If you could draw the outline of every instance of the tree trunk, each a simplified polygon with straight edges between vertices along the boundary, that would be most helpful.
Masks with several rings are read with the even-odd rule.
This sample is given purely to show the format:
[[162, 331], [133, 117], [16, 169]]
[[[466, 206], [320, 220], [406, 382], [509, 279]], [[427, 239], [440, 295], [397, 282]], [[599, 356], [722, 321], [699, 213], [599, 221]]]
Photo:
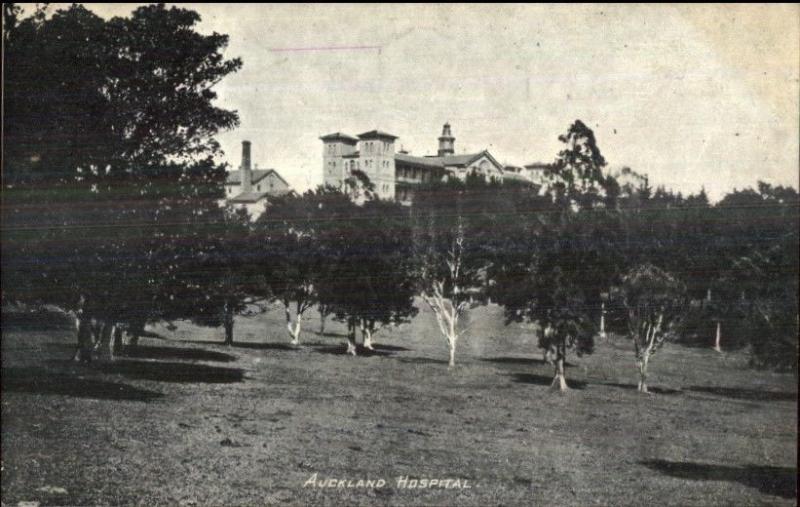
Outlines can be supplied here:
[[353, 356], [357, 356], [356, 341], [356, 325], [353, 319], [350, 319], [348, 323], [347, 349], [346, 353]]
[[555, 372], [553, 381], [551, 385], [551, 389], [557, 390], [560, 392], [564, 392], [569, 389], [565, 379], [564, 364], [565, 366], [565, 346], [559, 345], [557, 348], [557, 353], [555, 361]]
[[364, 348], [370, 350], [374, 350], [371, 339], [372, 337], [372, 333], [369, 326], [365, 326], [362, 331], [363, 335], [363, 344]]
[[121, 355], [123, 346], [122, 339], [123, 332], [121, 326], [117, 325], [114, 330], [113, 337], [112, 346], [111, 348], [113, 355]]
[[641, 359], [637, 361], [637, 366], [639, 370], [639, 376], [640, 376], [638, 385], [637, 390], [642, 393], [649, 393], [647, 385], [647, 370], [649, 358], [649, 354], [645, 353]]
[[233, 332], [234, 324], [234, 318], [233, 313], [230, 307], [226, 304], [224, 318], [225, 339], [224, 344], [230, 346], [232, 346], [234, 342], [234, 336]]
[[600, 329], [599, 336], [602, 340], [606, 338], [605, 325], [605, 304], [604, 301], [601, 305]]
[[112, 347], [112, 336], [116, 333], [115, 328], [116, 326], [112, 323], [107, 321], [102, 325], [101, 338], [99, 342], [101, 350], [105, 346], [107, 350], [107, 356], [109, 361], [114, 361], [114, 353]]
[[92, 332], [90, 318], [81, 318], [79, 317], [76, 322], [78, 344], [78, 348], [74, 357], [73, 360], [77, 362], [91, 362], [92, 346]]
[[449, 349], [449, 357], [448, 368], [453, 368], [455, 365], [455, 352], [457, 340], [456, 327], [456, 321], [457, 317], [454, 310], [452, 317], [449, 320], [448, 333], [447, 337]]
[[301, 328], [301, 324], [302, 314], [298, 311], [296, 316], [296, 320], [293, 324], [291, 317], [291, 311], [289, 305], [285, 302], [285, 314], [287, 325], [287, 330], [291, 338], [291, 345], [296, 346], [299, 344], [299, 336]]
[[718, 352], [722, 352], [720, 343], [721, 339], [721, 323], [719, 320], [716, 325], [715, 346], [714, 344], [713, 350], [717, 351]]

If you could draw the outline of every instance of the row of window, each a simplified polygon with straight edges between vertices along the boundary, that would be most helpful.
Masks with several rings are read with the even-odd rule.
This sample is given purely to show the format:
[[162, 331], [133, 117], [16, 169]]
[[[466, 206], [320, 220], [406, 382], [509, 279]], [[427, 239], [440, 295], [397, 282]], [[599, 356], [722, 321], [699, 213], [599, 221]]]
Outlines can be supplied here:
[[380, 148], [384, 151], [388, 151], [390, 148], [390, 143], [385, 141], [362, 141], [362, 150], [370, 153], [376, 151], [376, 148]]
[[[389, 151], [391, 148], [391, 143], [384, 141], [361, 141], [361, 147], [362, 151], [370, 153], [377, 151], [380, 149], [383, 151]], [[329, 154], [335, 154], [338, 144], [332, 143], [327, 145], [326, 146]]]
[[397, 176], [402, 178], [413, 179], [418, 179], [424, 182], [429, 181], [431, 176], [430, 171], [419, 168], [399, 167], [397, 170]]

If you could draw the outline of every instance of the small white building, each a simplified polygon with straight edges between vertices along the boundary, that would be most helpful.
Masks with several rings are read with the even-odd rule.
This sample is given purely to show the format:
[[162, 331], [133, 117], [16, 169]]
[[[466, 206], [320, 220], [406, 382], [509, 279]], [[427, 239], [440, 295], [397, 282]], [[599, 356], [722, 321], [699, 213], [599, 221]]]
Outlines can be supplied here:
[[254, 220], [264, 212], [269, 202], [269, 198], [285, 195], [291, 191], [289, 184], [273, 169], [263, 169], [251, 168], [251, 143], [247, 141], [242, 141], [242, 161], [239, 169], [228, 173], [225, 184], [225, 201], [239, 209], [245, 209]]

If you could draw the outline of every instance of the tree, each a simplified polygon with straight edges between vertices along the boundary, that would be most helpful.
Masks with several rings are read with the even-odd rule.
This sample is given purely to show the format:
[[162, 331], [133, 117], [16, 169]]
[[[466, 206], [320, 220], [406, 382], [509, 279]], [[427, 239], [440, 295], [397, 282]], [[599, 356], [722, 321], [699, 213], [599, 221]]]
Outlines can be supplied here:
[[[268, 254], [263, 259], [262, 269], [268, 278], [271, 296], [283, 304], [287, 328], [292, 345], [298, 345], [304, 313], [315, 304], [318, 299], [315, 285], [327, 262], [320, 252], [320, 228], [325, 224], [327, 208], [326, 203], [331, 200], [332, 189], [318, 191], [310, 190], [301, 195], [290, 194], [274, 199], [259, 220], [258, 225], [261, 237], [261, 248], [268, 249]], [[292, 305], [294, 305], [294, 318], [292, 318]]]
[[[49, 20], [42, 17], [19, 20], [5, 32], [6, 69], [11, 73], [4, 90], [15, 104], [4, 118], [5, 131], [14, 133], [13, 143], [4, 143], [4, 194], [11, 206], [4, 210], [4, 252], [14, 252], [10, 263], [4, 254], [4, 282], [27, 272], [34, 274], [16, 295], [80, 310], [85, 318], [96, 317], [110, 324], [126, 323], [130, 329], [141, 328], [143, 321], [178, 311], [163, 294], [165, 287], [181, 287], [175, 277], [184, 272], [178, 261], [190, 258], [191, 240], [215, 222], [226, 169], [213, 161], [220, 148], [212, 136], [237, 124], [237, 113], [214, 107], [214, 84], [241, 66], [239, 59], [225, 60], [221, 54], [228, 37], [217, 34], [201, 35], [193, 30], [199, 16], [192, 11], [158, 5], [138, 8], [129, 18], [115, 18], [106, 22], [78, 5], [55, 12]], [[42, 201], [48, 202], [48, 208], [31, 213]]]
[[568, 205], [584, 209], [591, 209], [599, 204], [614, 198], [616, 193], [615, 180], [605, 176], [603, 172], [606, 162], [597, 144], [593, 131], [580, 120], [576, 120], [568, 129], [566, 133], [559, 136], [558, 140], [565, 144], [565, 148], [559, 152], [554, 164], [550, 165], [545, 172], [546, 182], [545, 189], [552, 198], [563, 206]]
[[682, 318], [685, 307], [685, 288], [682, 283], [668, 273], [653, 265], [648, 264], [637, 266], [628, 271], [623, 278], [618, 297], [626, 313], [630, 336], [634, 344], [636, 363], [639, 374], [638, 392], [648, 393], [647, 370], [650, 359], [674, 332], [677, 322]]
[[507, 231], [514, 239], [490, 270], [493, 286], [493, 298], [504, 307], [507, 321], [527, 321], [537, 323], [540, 330], [539, 345], [545, 352], [543, 357], [554, 365], [553, 389], [568, 390], [564, 369], [568, 349], [574, 349], [579, 356], [593, 352], [596, 324], [599, 320], [603, 299], [620, 266], [618, 218], [616, 210], [619, 187], [613, 178], [608, 178], [601, 172], [606, 163], [597, 147], [593, 132], [577, 120], [560, 140], [567, 145], [547, 172], [543, 199], [531, 195], [520, 198], [513, 213], [517, 223], [510, 227], [493, 229]]
[[800, 201], [796, 189], [770, 185], [759, 181], [758, 190], [747, 189], [727, 194], [713, 210], [720, 217], [716, 234], [721, 260], [715, 272], [714, 286], [718, 318], [729, 323], [726, 335], [728, 346], [751, 345], [753, 364], [789, 370], [797, 370], [798, 286], [799, 245], [798, 216]]
[[455, 366], [455, 352], [458, 341], [465, 331], [459, 324], [460, 319], [469, 307], [485, 299], [486, 272], [491, 256], [486, 247], [486, 240], [492, 231], [481, 226], [493, 215], [492, 208], [498, 203], [497, 192], [501, 185], [497, 182], [487, 182], [479, 175], [469, 175], [464, 183], [454, 177], [442, 182], [433, 182], [422, 187], [416, 193], [411, 209], [413, 253], [418, 290], [423, 300], [434, 313], [441, 333], [447, 343], [449, 355], [449, 367]]
[[361, 330], [364, 348], [372, 350], [372, 336], [386, 325], [398, 325], [410, 319], [417, 311], [413, 304], [415, 288], [413, 277], [408, 210], [400, 204], [385, 201], [371, 200], [360, 206], [353, 203], [341, 206], [341, 210], [319, 238], [329, 266], [317, 284], [320, 303], [335, 314], [337, 319], [346, 323], [348, 327], [347, 353], [353, 355], [357, 353], [355, 333], [357, 328]]

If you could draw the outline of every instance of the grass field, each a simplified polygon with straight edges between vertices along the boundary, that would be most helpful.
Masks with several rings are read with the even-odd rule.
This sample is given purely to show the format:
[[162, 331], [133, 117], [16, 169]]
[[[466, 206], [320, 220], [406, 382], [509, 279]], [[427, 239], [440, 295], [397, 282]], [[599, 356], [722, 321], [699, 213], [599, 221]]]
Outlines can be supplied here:
[[[515, 325], [504, 327], [498, 307], [474, 309], [468, 334], [459, 345], [456, 369], [446, 368], [446, 345], [425, 309], [410, 325], [376, 334], [377, 352], [353, 358], [343, 354], [343, 326], [330, 321], [323, 337], [313, 311], [305, 326], [301, 349], [291, 349], [279, 310], [236, 321], [237, 346], [221, 346], [222, 330], [179, 324], [178, 329], [151, 328], [159, 337], [144, 338], [138, 351], [113, 363], [99, 361], [87, 366], [71, 363], [75, 337], [67, 330], [5, 326], [2, 339], [2, 503], [11, 506], [23, 501], [72, 505], [308, 505], [792, 505], [796, 503], [797, 386], [795, 376], [748, 369], [744, 355], [668, 346], [652, 359], [649, 396], [636, 393], [632, 353], [626, 341], [602, 342], [591, 357], [570, 356], [567, 377], [573, 390], [562, 395], [548, 389], [553, 369], [543, 362], [530, 331]], [[315, 473], [317, 479], [385, 479], [384, 488], [313, 488], [305, 484]], [[469, 488], [408, 489], [397, 486], [397, 477], [466, 480]]]

